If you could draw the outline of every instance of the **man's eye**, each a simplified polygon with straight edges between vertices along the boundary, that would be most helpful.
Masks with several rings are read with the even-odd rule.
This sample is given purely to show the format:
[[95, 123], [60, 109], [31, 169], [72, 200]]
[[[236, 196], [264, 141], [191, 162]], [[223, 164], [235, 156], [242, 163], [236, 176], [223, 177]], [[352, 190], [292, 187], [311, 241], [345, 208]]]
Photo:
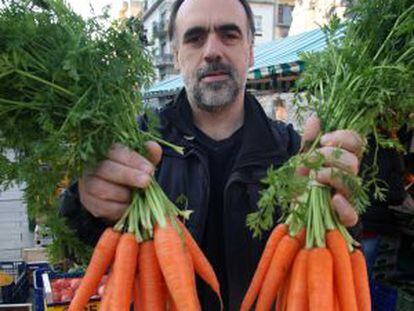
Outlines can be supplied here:
[[229, 32], [227, 33], [225, 33], [221, 36], [226, 40], [231, 41], [239, 39], [239, 35], [237, 33]]
[[197, 44], [201, 44], [204, 40], [204, 36], [202, 35], [195, 35], [193, 36], [187, 37], [185, 41], [185, 43]]

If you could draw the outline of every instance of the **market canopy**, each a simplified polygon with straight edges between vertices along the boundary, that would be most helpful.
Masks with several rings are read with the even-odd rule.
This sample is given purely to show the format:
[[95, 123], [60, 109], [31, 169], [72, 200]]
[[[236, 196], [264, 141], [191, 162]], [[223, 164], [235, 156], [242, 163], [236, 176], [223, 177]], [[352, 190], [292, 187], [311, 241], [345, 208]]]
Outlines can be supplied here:
[[[254, 65], [249, 69], [248, 80], [257, 80], [269, 77], [274, 75], [281, 74], [285, 75], [293, 73], [299, 73], [303, 71], [304, 65], [299, 56], [304, 52], [314, 52], [323, 50], [326, 46], [325, 35], [319, 28], [311, 31], [305, 32], [297, 35], [279, 39], [266, 43], [260, 45], [254, 48]], [[176, 92], [183, 87], [183, 81], [180, 75], [175, 75], [156, 83], [150, 88], [144, 91], [144, 97], [148, 98], [168, 95]]]

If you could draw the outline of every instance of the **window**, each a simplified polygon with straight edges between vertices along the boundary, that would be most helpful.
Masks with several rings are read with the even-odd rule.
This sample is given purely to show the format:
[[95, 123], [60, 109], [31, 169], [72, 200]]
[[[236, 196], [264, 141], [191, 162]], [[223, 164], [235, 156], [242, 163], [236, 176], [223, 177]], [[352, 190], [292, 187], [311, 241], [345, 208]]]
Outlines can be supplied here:
[[254, 22], [256, 34], [261, 35], [262, 31], [262, 16], [256, 15], [254, 17]]
[[294, 6], [286, 5], [279, 5], [278, 8], [278, 24], [280, 24], [290, 26], [290, 25], [292, 21], [292, 13]]

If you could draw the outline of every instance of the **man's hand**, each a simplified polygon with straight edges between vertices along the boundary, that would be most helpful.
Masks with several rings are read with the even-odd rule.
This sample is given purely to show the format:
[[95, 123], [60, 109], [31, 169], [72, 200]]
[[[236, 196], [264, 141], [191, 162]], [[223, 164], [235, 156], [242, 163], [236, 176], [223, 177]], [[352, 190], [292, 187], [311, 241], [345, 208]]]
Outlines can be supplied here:
[[[336, 192], [332, 198], [332, 204], [338, 215], [340, 220], [344, 226], [349, 227], [356, 225], [358, 221], [358, 216], [355, 210], [347, 199], [350, 195], [349, 190], [337, 173], [340, 172], [347, 174], [357, 175], [359, 168], [359, 159], [362, 154], [364, 144], [360, 136], [356, 132], [345, 130], [338, 130], [322, 136], [320, 142], [321, 147], [315, 151], [325, 156], [325, 166], [316, 174], [316, 180], [321, 183], [331, 186]], [[302, 146], [304, 146], [309, 142], [313, 141], [317, 136], [320, 130], [320, 121], [315, 117], [310, 117], [306, 124], [304, 134], [302, 138]], [[308, 170], [304, 169], [300, 169], [298, 174], [307, 174]]]
[[156, 166], [161, 159], [162, 153], [161, 147], [155, 142], [150, 141], [146, 145], [148, 152], [148, 159], [135, 152], [128, 149], [124, 146], [119, 144], [115, 144], [108, 153], [108, 158], [100, 163], [92, 172], [85, 172], [79, 182], [79, 186], [80, 200], [83, 206], [93, 215], [111, 221], [115, 221], [121, 217], [129, 205], [131, 198], [131, 188], [144, 188], [148, 186]]

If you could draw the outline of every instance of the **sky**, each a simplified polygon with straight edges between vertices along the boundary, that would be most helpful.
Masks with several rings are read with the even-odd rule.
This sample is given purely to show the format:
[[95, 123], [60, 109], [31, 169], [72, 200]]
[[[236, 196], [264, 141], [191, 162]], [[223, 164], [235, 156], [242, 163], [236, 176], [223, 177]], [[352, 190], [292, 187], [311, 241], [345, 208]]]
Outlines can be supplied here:
[[[85, 17], [89, 17], [92, 15], [98, 15], [102, 12], [102, 8], [107, 5], [111, 5], [110, 15], [115, 18], [122, 4], [122, 0], [65, 0], [72, 8], [75, 12]], [[91, 14], [90, 4], [94, 8], [95, 14]]]

